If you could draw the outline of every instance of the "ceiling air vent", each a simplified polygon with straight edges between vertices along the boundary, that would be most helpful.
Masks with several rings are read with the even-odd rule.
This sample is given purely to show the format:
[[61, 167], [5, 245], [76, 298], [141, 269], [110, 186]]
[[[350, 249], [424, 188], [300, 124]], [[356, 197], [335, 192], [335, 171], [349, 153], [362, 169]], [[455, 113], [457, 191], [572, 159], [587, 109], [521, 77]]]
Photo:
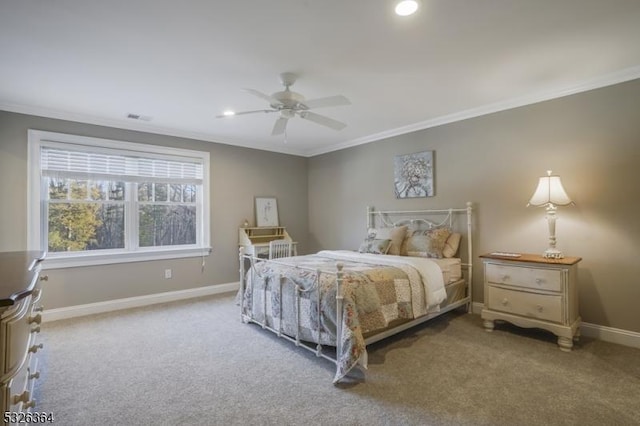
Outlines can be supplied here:
[[152, 117], [148, 116], [140, 115], [141, 114], [128, 113], [126, 117], [129, 119], [135, 120], [146, 121], [148, 122], [152, 120]]

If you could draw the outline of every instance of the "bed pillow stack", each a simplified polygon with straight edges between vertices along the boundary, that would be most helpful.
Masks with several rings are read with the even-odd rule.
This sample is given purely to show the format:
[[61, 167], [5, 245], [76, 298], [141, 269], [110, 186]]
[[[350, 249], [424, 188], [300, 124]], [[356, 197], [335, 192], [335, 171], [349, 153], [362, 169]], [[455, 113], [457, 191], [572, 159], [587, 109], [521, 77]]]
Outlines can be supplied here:
[[380, 228], [369, 228], [367, 237], [360, 246], [358, 252], [363, 253], [382, 254], [435, 258], [451, 258], [456, 256], [461, 239], [461, 233], [454, 233], [447, 227], [430, 228], [426, 230], [414, 229], [404, 226]]

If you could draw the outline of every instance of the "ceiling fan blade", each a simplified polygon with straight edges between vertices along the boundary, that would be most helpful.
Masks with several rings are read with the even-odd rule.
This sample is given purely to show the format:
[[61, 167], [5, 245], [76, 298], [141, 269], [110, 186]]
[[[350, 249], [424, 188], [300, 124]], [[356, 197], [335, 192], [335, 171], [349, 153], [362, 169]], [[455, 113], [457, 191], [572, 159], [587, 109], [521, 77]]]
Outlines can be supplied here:
[[261, 110], [257, 110], [249, 111], [237, 112], [233, 114], [227, 115], [217, 115], [216, 118], [229, 118], [234, 116], [241, 115], [257, 113], [266, 113], [275, 112], [278, 110], [270, 110], [265, 109]]
[[284, 133], [287, 125], [288, 119], [289, 118], [280, 117], [275, 123], [274, 128], [273, 126], [272, 136], [279, 135]]
[[310, 100], [308, 100], [302, 103], [309, 109], [337, 106], [352, 105], [349, 99], [341, 95], [332, 96]]
[[341, 130], [345, 128], [346, 124], [328, 117], [311, 112], [307, 111], [303, 111], [299, 113], [301, 118], [306, 119], [321, 125], [331, 128], [335, 130]]
[[257, 90], [253, 89], [245, 88], [243, 90], [253, 95], [263, 99], [267, 101], [272, 105], [279, 105], [283, 104], [280, 101], [273, 97]]

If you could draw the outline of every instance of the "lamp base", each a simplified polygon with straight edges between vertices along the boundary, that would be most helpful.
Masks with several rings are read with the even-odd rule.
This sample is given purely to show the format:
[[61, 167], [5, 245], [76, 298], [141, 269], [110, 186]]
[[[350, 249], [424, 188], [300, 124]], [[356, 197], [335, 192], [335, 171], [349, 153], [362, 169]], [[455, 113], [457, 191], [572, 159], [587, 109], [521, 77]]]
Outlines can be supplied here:
[[564, 258], [564, 256], [562, 252], [554, 248], [549, 248], [541, 255], [545, 258], [554, 259], [560, 259]]

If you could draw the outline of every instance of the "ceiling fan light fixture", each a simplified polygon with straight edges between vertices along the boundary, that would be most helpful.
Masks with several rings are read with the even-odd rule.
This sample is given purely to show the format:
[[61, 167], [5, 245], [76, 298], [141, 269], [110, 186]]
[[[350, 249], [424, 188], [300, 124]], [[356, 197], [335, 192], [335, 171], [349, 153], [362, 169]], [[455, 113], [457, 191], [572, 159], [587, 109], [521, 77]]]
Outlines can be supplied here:
[[278, 113], [279, 116], [274, 125], [272, 132], [272, 136], [285, 134], [288, 121], [298, 116], [301, 118], [332, 129], [338, 131], [345, 128], [346, 124], [337, 120], [309, 111], [310, 109], [333, 107], [338, 106], [351, 105], [351, 102], [344, 95], [337, 95], [308, 100], [301, 94], [290, 90], [290, 86], [294, 84], [297, 76], [293, 73], [282, 73], [280, 77], [285, 89], [270, 95], [254, 89], [245, 89], [243, 90], [269, 103], [270, 108], [257, 110], [235, 112], [227, 109], [222, 115], [215, 116], [218, 118], [222, 118], [234, 115], [244, 115], [258, 113]]
[[400, 16], [408, 16], [414, 14], [418, 9], [419, 5], [417, 0], [401, 0], [396, 3], [395, 9], [395, 13]]

